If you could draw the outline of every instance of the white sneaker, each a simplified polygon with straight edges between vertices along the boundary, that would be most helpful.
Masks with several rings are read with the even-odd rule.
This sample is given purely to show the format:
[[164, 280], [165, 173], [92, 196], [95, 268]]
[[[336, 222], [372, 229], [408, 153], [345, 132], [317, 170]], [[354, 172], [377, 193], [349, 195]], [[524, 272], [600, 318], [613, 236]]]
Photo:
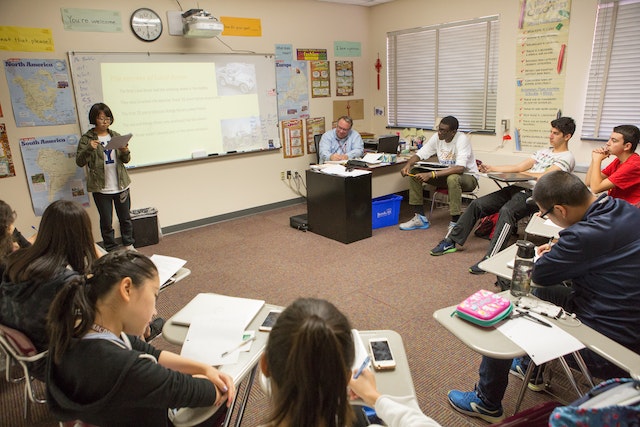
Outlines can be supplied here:
[[412, 219], [406, 222], [400, 224], [399, 227], [402, 230], [425, 229], [429, 228], [430, 224], [425, 216], [416, 213]]
[[131, 251], [136, 251], [137, 253], [137, 251], [133, 245], [129, 245], [125, 247], [125, 249]]

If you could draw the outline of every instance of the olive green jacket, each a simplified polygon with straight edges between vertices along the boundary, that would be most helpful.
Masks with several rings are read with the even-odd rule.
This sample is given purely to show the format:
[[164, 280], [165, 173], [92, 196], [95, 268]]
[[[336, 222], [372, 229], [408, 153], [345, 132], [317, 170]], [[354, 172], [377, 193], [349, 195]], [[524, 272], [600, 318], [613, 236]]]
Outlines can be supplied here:
[[[105, 177], [104, 164], [105, 160], [103, 147], [99, 145], [96, 149], [92, 148], [90, 141], [99, 139], [94, 129], [91, 129], [84, 134], [79, 141], [76, 156], [76, 164], [80, 167], [87, 166], [87, 190], [90, 192], [101, 192], [105, 185]], [[120, 190], [126, 189], [130, 184], [130, 179], [127, 171], [124, 165], [130, 161], [131, 156], [129, 151], [125, 152], [117, 149], [115, 151], [117, 156], [116, 167], [118, 178], [118, 186]], [[109, 129], [108, 131], [111, 137], [120, 136], [118, 133]]]

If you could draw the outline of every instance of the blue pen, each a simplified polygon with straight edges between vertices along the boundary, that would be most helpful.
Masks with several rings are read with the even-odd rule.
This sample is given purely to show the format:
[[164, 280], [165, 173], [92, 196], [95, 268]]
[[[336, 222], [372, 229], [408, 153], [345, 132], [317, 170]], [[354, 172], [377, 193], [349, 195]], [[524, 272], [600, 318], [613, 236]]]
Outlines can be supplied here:
[[362, 374], [363, 370], [367, 367], [370, 362], [370, 356], [367, 356], [360, 367], [356, 373], [353, 378], [356, 379]]

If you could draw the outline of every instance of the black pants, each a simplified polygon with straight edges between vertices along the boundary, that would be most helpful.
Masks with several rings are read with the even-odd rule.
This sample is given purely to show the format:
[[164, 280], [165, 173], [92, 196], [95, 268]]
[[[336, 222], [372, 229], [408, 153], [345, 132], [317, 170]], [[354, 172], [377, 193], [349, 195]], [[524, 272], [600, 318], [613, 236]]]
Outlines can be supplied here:
[[130, 209], [131, 205], [130, 198], [130, 191], [128, 189], [122, 192], [113, 194], [106, 194], [94, 192], [93, 196], [100, 218], [100, 229], [106, 251], [114, 250], [118, 247], [114, 235], [114, 230], [112, 225], [113, 217], [113, 207], [115, 207], [116, 212], [120, 225], [120, 229], [122, 240], [122, 246], [134, 245], [133, 232], [133, 226], [130, 214]]

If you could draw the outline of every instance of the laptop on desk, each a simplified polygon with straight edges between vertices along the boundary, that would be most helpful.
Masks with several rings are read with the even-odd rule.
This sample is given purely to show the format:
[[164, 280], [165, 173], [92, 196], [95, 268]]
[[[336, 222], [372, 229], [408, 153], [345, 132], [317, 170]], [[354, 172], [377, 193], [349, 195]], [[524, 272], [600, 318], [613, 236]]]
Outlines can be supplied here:
[[390, 136], [379, 137], [377, 151], [379, 153], [398, 154], [399, 139], [399, 135], [394, 135]]
[[418, 161], [415, 166], [419, 168], [427, 169], [428, 170], [445, 169], [451, 166], [435, 162], [422, 161]]
[[536, 179], [526, 174], [515, 172], [517, 173], [507, 172], [492, 172], [487, 174], [488, 177], [495, 180], [506, 182], [523, 182]]

